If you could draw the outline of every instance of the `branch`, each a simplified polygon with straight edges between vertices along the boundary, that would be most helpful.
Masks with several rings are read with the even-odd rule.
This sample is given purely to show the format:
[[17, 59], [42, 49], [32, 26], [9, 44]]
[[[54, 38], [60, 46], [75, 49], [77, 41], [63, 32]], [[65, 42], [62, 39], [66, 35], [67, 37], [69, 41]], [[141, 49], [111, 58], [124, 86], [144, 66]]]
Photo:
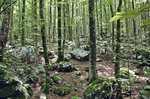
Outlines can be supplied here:
[[0, 15], [2, 13], [8, 8], [12, 5], [16, 3], [18, 1], [15, 1], [13, 2], [2, 10], [1, 12], [0, 10]]
[[0, 10], [2, 6], [3, 6], [5, 2], [5, 0], [4, 0], [1, 6], [0, 5]]

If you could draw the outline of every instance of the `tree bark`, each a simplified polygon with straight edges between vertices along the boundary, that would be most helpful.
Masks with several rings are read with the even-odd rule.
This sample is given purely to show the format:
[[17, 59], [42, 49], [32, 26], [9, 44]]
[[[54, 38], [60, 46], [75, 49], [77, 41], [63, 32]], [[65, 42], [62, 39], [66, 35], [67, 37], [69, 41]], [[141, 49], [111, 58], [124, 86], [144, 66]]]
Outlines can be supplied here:
[[[0, 34], [0, 62], [3, 62], [3, 55], [4, 49], [8, 40], [9, 25], [10, 23], [10, 16], [11, 8], [9, 7], [4, 11], [4, 15], [6, 15], [6, 17], [4, 17], [2, 24], [2, 26]], [[4, 4], [6, 5], [10, 5], [11, 4], [11, 0], [5, 0]]]
[[62, 41], [61, 43], [62, 39], [61, 31], [62, 33], [61, 28], [61, 0], [58, 0], [58, 57], [57, 61], [58, 63], [62, 61], [63, 61], [62, 48]]
[[[117, 32], [116, 39], [117, 37], [116, 50], [116, 55], [115, 70], [115, 77], [117, 81], [117, 92], [116, 99], [123, 99], [122, 90], [121, 86], [121, 82], [119, 81], [120, 75], [120, 47], [121, 41], [120, 37], [121, 33], [120, 28], [120, 22], [121, 24], [120, 20], [121, 19], [117, 20]], [[117, 12], [121, 12], [122, 0], [119, 0], [119, 6], [118, 4]]]
[[43, 13], [44, 5], [44, 1], [42, 0], [40, 0], [40, 16], [42, 25], [41, 26], [41, 31], [42, 41], [44, 53], [45, 64], [46, 66], [45, 67], [46, 73], [46, 77], [48, 75], [47, 68], [48, 64], [49, 66], [49, 61], [47, 51], [46, 41], [45, 32], [45, 26], [44, 22], [45, 22]]
[[91, 48], [90, 57], [90, 62], [89, 77], [88, 79], [89, 83], [90, 83], [97, 79], [97, 75], [96, 62], [96, 37], [95, 28], [94, 13], [94, 0], [89, 0], [89, 20], [90, 24], [89, 22], [90, 30], [90, 50]]
[[24, 30], [25, 26], [25, 0], [23, 0], [22, 15], [22, 32], [21, 41], [21, 45], [24, 46], [25, 44], [25, 28]]

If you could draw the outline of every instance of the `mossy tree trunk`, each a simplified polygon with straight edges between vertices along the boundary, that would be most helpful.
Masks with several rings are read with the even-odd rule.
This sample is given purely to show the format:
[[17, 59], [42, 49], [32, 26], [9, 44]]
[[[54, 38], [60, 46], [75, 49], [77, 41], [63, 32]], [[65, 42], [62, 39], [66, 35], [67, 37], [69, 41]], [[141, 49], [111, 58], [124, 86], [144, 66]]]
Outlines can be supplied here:
[[45, 30], [45, 25], [44, 14], [43, 9], [44, 11], [44, 0], [40, 0], [40, 12], [41, 26], [41, 31], [42, 41], [44, 53], [45, 64], [45, 68], [46, 74], [45, 72], [46, 78], [46, 86], [47, 84], [48, 80], [47, 82], [48, 78], [47, 80], [48, 76], [48, 69], [49, 61], [47, 51], [46, 41]]
[[22, 32], [21, 41], [21, 45], [24, 46], [25, 44], [25, 0], [23, 0], [22, 13]]
[[[112, 50], [115, 50], [115, 44], [114, 43], [115, 39], [114, 38], [115, 32], [114, 27], [115, 29], [115, 23], [113, 21], [111, 25], [112, 25], [112, 32], [111, 30], [112, 34]], [[110, 10], [112, 18], [114, 17], [113, 7], [112, 3], [110, 6]]]
[[[120, 28], [121, 25], [119, 24], [121, 23], [120, 20], [121, 19], [117, 20], [117, 30], [116, 28], [117, 32], [117, 36], [116, 34], [117, 41], [116, 46], [116, 55], [115, 70], [115, 77], [117, 81], [117, 85], [116, 92], [117, 92], [116, 99], [123, 99], [122, 90], [121, 86], [121, 82], [119, 81], [120, 75], [120, 47], [121, 41], [120, 37], [121, 33]], [[122, 0], [119, 0], [118, 9], [117, 7], [117, 12], [121, 12]]]
[[94, 0], [89, 0], [89, 20], [90, 24], [89, 22], [90, 30], [90, 50], [91, 48], [90, 52], [91, 50], [90, 55], [90, 62], [89, 77], [88, 79], [89, 83], [90, 83], [97, 79], [97, 75], [96, 62], [96, 37], [95, 28], [94, 13]]
[[[11, 8], [9, 7], [5, 10], [4, 10], [3, 14], [6, 15], [3, 20], [0, 34], [0, 62], [3, 62], [3, 55], [4, 49], [8, 40], [8, 34], [9, 30], [10, 18]], [[6, 5], [10, 5], [11, 1], [12, 0], [5, 0], [4, 3]]]
[[58, 0], [58, 57], [57, 61], [58, 63], [64, 60], [63, 58], [62, 51], [62, 41], [61, 28], [61, 2], [62, 4], [61, 0]]
[[[132, 20], [133, 24], [133, 29], [134, 37], [135, 41], [134, 42], [136, 46], [137, 44], [137, 38], [136, 27], [136, 23], [135, 19]], [[132, 9], [136, 8], [134, 6], [134, 0], [132, 0]]]

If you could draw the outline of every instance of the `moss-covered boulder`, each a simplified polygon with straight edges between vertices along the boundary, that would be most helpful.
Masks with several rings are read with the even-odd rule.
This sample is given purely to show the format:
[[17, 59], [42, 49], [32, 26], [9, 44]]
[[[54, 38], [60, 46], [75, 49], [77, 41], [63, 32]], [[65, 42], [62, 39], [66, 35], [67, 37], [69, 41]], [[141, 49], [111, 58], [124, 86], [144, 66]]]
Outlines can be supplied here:
[[84, 61], [89, 60], [89, 56], [90, 52], [88, 51], [83, 50], [85, 49], [79, 48], [74, 48], [71, 52], [71, 56], [75, 59], [80, 61]]
[[57, 88], [53, 88], [53, 93], [58, 94], [56, 95], [64, 96], [70, 93], [71, 92], [71, 88], [67, 87], [55, 87]]
[[58, 71], [61, 72], [71, 72], [75, 69], [74, 68], [70, 62], [60, 62], [57, 68]]
[[75, 72], [77, 76], [81, 76], [82, 75], [81, 71], [77, 71]]
[[113, 82], [112, 81], [108, 79], [104, 80], [100, 79], [98, 79], [96, 80], [88, 86], [84, 92], [84, 98], [87, 99], [110, 99], [108, 98], [112, 95], [113, 89]]
[[11, 53], [15, 56], [22, 60], [22, 62], [26, 62], [30, 63], [34, 62], [34, 61], [36, 57], [35, 53], [36, 55], [35, 50], [36, 49], [32, 46], [22, 46], [24, 47], [20, 47], [13, 49]]
[[61, 84], [62, 80], [62, 78], [57, 74], [59, 73], [53, 73], [51, 77], [53, 79], [54, 83], [59, 84]]
[[67, 54], [66, 56], [65, 54], [64, 61], [69, 61], [73, 58], [72, 57], [70, 54]]
[[[47, 96], [51, 90], [53, 82], [53, 79], [49, 78], [45, 79], [44, 78], [41, 82], [41, 89], [43, 92], [43, 94], [44, 92]], [[47, 82], [46, 83], [46, 81], [47, 81]]]
[[32, 90], [28, 84], [24, 84], [17, 76], [13, 76], [16, 75], [12, 73], [6, 69], [2, 68], [0, 70], [0, 75], [1, 73], [0, 78], [0, 99], [5, 99], [9, 98], [16, 99], [24, 99], [29, 98], [32, 94], [33, 96], [33, 94]]
[[139, 79], [138, 78], [135, 74], [135, 72], [131, 70], [128, 70], [128, 68], [121, 68], [120, 71], [121, 78], [125, 79], [129, 79], [129, 74], [130, 75], [130, 79], [131, 78], [135, 80]]

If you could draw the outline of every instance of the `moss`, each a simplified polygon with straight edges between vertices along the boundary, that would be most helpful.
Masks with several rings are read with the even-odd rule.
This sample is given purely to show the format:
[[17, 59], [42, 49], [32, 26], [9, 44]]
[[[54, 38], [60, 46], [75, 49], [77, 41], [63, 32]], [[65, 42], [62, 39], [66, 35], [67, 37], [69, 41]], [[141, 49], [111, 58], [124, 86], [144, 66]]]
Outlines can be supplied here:
[[70, 98], [73, 99], [83, 99], [77, 96]]
[[83, 69], [87, 72], [89, 72], [89, 66], [87, 66]]
[[68, 87], [55, 87], [57, 88], [53, 88], [53, 93], [58, 94], [56, 95], [64, 96], [70, 93], [71, 91], [72, 90]]
[[44, 87], [43, 93], [46, 95], [48, 95], [50, 91], [50, 87], [51, 89], [52, 87], [50, 84], [46, 84], [45, 89]]
[[[53, 83], [53, 79], [49, 78], [47, 78], [47, 86], [51, 87], [52, 85]], [[41, 89], [44, 89], [45, 90], [46, 83], [46, 79], [43, 79], [41, 82]], [[50, 84], [51, 86], [49, 86]]]
[[83, 75], [82, 74], [81, 71], [76, 71], [76, 75], [79, 76]]
[[57, 74], [53, 74], [51, 78], [53, 79], [54, 83], [59, 84], [61, 84], [62, 80], [60, 76]]
[[59, 72], [70, 72], [74, 70], [74, 69], [71, 63], [69, 62], [60, 62], [57, 69], [58, 69]]

